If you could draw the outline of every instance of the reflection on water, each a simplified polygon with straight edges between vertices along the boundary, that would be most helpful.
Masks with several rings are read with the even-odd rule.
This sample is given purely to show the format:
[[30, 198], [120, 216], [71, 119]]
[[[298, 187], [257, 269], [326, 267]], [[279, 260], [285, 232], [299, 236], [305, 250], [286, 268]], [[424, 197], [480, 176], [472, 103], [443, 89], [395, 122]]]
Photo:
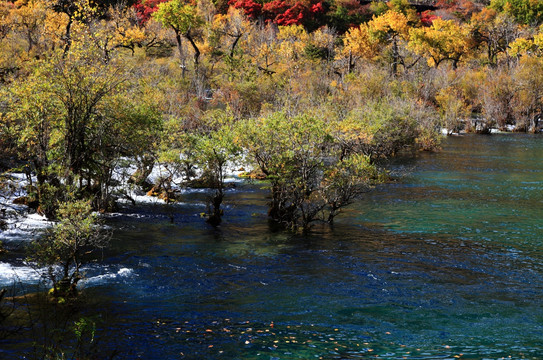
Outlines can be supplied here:
[[318, 226], [310, 236], [294, 236], [271, 229], [266, 218], [266, 193], [259, 184], [240, 185], [228, 194], [229, 201], [224, 224], [217, 230], [210, 229], [198, 216], [205, 194], [185, 194], [184, 204], [173, 208], [147, 204], [138, 209], [128, 208], [108, 221], [117, 230], [112, 246], [104, 255], [105, 266], [89, 267], [85, 295], [91, 301], [86, 314], [100, 320], [97, 339], [104, 352], [118, 350], [120, 359], [363, 359], [374, 357], [391, 359], [482, 358], [541, 358], [543, 354], [543, 310], [539, 304], [543, 291], [542, 262], [543, 164], [540, 138], [530, 136], [453, 137], [445, 142], [442, 153], [420, 155], [415, 159], [391, 165], [396, 168], [407, 167], [411, 171], [400, 181], [380, 187], [346, 212], [333, 229]]

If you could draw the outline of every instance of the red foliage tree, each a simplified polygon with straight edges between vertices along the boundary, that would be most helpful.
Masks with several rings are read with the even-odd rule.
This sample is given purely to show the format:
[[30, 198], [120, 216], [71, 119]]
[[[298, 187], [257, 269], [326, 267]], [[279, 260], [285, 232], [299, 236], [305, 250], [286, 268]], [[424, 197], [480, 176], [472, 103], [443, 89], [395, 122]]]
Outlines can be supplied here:
[[272, 22], [278, 25], [307, 25], [315, 22], [321, 19], [326, 11], [322, 1], [318, 2], [310, 1], [306, 2], [287, 0], [273, 0], [262, 5], [252, 0], [230, 0], [229, 5], [239, 9], [243, 9], [246, 15], [252, 19], [262, 18], [267, 22]]
[[429, 10], [427, 10], [419, 14], [421, 15], [420, 16], [421, 22], [424, 26], [431, 26], [434, 20], [438, 18], [433, 11]]
[[152, 13], [156, 11], [160, 3], [168, 1], [169, 0], [139, 0], [134, 6], [140, 23], [146, 23], [150, 18]]
[[476, 5], [473, 1], [469, 0], [436, 0], [435, 6], [439, 9], [438, 12], [439, 16], [445, 18], [457, 18], [461, 20], [466, 21], [470, 19], [473, 13], [481, 10], [481, 5]]
[[243, 9], [244, 11], [246, 16], [250, 19], [257, 19], [262, 14], [262, 10], [263, 6], [261, 4], [257, 3], [252, 0], [231, 0], [227, 3], [237, 9]]

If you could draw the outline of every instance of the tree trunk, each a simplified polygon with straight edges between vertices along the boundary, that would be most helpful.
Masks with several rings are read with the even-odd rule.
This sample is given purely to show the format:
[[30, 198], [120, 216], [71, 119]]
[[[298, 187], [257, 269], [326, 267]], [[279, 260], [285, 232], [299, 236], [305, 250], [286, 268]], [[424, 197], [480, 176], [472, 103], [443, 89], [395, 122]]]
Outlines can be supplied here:
[[185, 36], [193, 48], [194, 52], [194, 58], [195, 68], [198, 69], [199, 63], [200, 50], [194, 41], [190, 33], [190, 29], [184, 36]]
[[392, 71], [394, 76], [398, 75], [397, 74], [398, 64], [399, 55], [399, 51], [396, 37], [394, 37], [393, 40], [393, 62], [392, 67], [393, 65]]
[[185, 78], [186, 72], [185, 60], [184, 58], [182, 46], [182, 38], [180, 33], [179, 30], [178, 30], [174, 28], [178, 52], [179, 58], [181, 62], [182, 73], [182, 77]]

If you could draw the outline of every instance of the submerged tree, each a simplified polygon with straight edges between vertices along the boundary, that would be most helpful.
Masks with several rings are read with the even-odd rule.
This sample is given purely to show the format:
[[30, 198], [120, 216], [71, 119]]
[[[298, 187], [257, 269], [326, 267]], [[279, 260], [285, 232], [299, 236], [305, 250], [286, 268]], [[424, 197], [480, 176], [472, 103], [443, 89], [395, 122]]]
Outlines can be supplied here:
[[313, 222], [320, 221], [332, 222], [340, 209], [350, 204], [378, 180], [378, 172], [375, 166], [371, 164], [369, 157], [352, 152], [348, 153], [343, 150], [340, 143], [333, 135], [331, 127], [321, 118], [305, 115], [289, 117], [282, 113], [275, 113], [269, 116], [247, 121], [241, 126], [240, 136], [243, 145], [256, 164], [267, 177], [271, 184], [272, 197], [269, 212], [271, 218], [295, 230], [307, 231]]
[[208, 222], [215, 226], [221, 223], [222, 212], [221, 205], [224, 198], [225, 180], [228, 166], [232, 166], [240, 157], [242, 149], [236, 141], [235, 120], [229, 113], [221, 110], [209, 111], [201, 120], [198, 127], [194, 129], [184, 129], [179, 119], [172, 119], [167, 122], [165, 129], [169, 134], [162, 139], [160, 161], [169, 170], [171, 174], [183, 177], [185, 183], [189, 184], [193, 183], [194, 178], [199, 177], [196, 181], [199, 185], [207, 186], [212, 192], [208, 200]]
[[234, 123], [234, 119], [219, 111], [217, 116], [211, 118], [209, 124], [211, 127], [210, 131], [192, 135], [194, 138], [194, 147], [193, 154], [195, 163], [199, 165], [208, 181], [213, 193], [210, 197], [209, 201], [208, 222], [212, 225], [217, 225], [221, 222], [222, 212], [221, 205], [224, 197], [225, 181], [225, 177], [228, 165], [232, 165], [237, 159], [241, 153], [241, 149], [235, 140], [235, 134], [233, 129]]
[[58, 214], [59, 221], [48, 232], [45, 236], [36, 241], [31, 260], [35, 261], [39, 266], [47, 266], [46, 278], [53, 283], [52, 295], [58, 297], [75, 296], [77, 292], [76, 285], [82, 278], [81, 267], [93, 251], [104, 248], [109, 240], [109, 235], [103, 231], [96, 213], [92, 213], [92, 208], [89, 202], [81, 201], [60, 203]]

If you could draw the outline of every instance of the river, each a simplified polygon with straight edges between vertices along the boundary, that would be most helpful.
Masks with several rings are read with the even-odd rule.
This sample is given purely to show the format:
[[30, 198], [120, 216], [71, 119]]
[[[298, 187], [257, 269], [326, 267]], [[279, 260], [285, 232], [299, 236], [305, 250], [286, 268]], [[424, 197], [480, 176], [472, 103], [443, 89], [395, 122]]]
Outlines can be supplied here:
[[[389, 168], [400, 177], [394, 182], [379, 186], [339, 216], [334, 227], [318, 226], [308, 236], [294, 236], [274, 228], [265, 216], [267, 191], [262, 183], [239, 183], [227, 193], [224, 223], [214, 231], [198, 215], [205, 210], [203, 192], [187, 192], [181, 204], [170, 206], [147, 204], [131, 207], [109, 217], [108, 223], [115, 231], [110, 248], [103, 255], [103, 261], [86, 267], [88, 279], [83, 283], [86, 305], [83, 314], [97, 323], [96, 336], [100, 355], [116, 353], [116, 359], [365, 359], [375, 357], [389, 359], [450, 359], [543, 358], [543, 143], [538, 136], [510, 134], [506, 135], [449, 137], [444, 141], [442, 150], [436, 153], [418, 153], [414, 158], [395, 159]], [[21, 358], [29, 344], [21, 339], [5, 341], [0, 357]], [[30, 287], [36, 276], [30, 275], [27, 281]]]

